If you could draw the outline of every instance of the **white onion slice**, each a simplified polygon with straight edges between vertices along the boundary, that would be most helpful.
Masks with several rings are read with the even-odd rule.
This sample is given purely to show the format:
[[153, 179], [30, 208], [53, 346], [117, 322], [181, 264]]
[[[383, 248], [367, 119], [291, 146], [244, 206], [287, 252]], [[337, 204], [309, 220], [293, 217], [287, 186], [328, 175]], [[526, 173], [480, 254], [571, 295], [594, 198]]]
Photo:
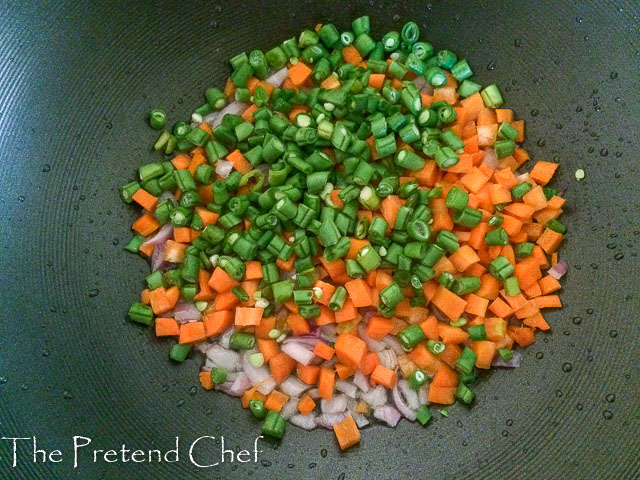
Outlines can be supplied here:
[[547, 273], [557, 280], [560, 280], [567, 272], [569, 267], [568, 262], [564, 260], [560, 260], [557, 264], [549, 269]]
[[340, 394], [336, 395], [334, 394], [330, 403], [323, 399], [321, 401], [321, 410], [323, 414], [330, 414], [344, 412], [347, 408], [347, 396]]
[[338, 379], [335, 382], [335, 386], [336, 390], [341, 392], [345, 394], [349, 397], [355, 399], [357, 395], [358, 387], [354, 383]]
[[307, 415], [297, 414], [289, 418], [289, 422], [296, 426], [305, 430], [310, 431], [317, 427], [316, 420], [316, 416], [312, 414]]
[[287, 67], [284, 67], [279, 70], [271, 74], [266, 80], [266, 82], [271, 84], [279, 88], [288, 76], [288, 71]]
[[347, 412], [339, 412], [341, 413], [323, 414], [319, 415], [315, 420], [317, 426], [328, 429], [332, 429], [334, 424], [342, 421], [348, 416]]
[[485, 154], [482, 161], [490, 167], [494, 171], [498, 169], [499, 160], [495, 151], [493, 148], [488, 148], [485, 150]]
[[375, 418], [384, 422], [391, 427], [395, 427], [399, 421], [401, 417], [400, 412], [395, 408], [390, 405], [385, 405], [374, 409], [373, 414]]
[[231, 172], [233, 168], [233, 163], [226, 160], [219, 159], [216, 163], [215, 170], [215, 172], [223, 178], [227, 178]]
[[302, 393], [311, 388], [311, 386], [303, 382], [296, 377], [290, 376], [280, 384], [280, 390], [287, 395], [291, 397], [300, 397]]
[[382, 406], [387, 403], [388, 398], [387, 395], [387, 391], [385, 387], [378, 385], [373, 389], [368, 392], [364, 392], [360, 394], [361, 399], [366, 403], [373, 408], [377, 408]]
[[240, 359], [238, 353], [232, 350], [228, 350], [217, 344], [211, 344], [206, 353], [207, 359], [211, 361], [217, 367], [233, 372]]

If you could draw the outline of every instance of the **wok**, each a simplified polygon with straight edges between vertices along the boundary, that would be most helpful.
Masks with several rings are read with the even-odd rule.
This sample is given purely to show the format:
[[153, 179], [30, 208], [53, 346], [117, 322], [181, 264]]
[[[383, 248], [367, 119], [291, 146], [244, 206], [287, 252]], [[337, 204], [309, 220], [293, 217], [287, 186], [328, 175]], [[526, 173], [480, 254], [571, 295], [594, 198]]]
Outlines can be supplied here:
[[[2, 308], [0, 362], [0, 433], [5, 437], [37, 437], [39, 448], [62, 450], [62, 463], [33, 463], [28, 442], [18, 444], [18, 468], [11, 468], [11, 442], [0, 441], [0, 478], [56, 479], [213, 478], [329, 478], [640, 479], [639, 327], [640, 305], [638, 264], [640, 203], [638, 151], [640, 66], [639, 3], [630, 1], [540, 2], [479, 1], [325, 2], [128, 2], [122, 1], [4, 2], [0, 9], [0, 150], [2, 157], [0, 200], [0, 296]], [[71, 447], [74, 434], [92, 438], [94, 448], [171, 448], [177, 436], [184, 446], [202, 435], [221, 436], [234, 448], [251, 449], [260, 427], [234, 399], [197, 387], [198, 360], [193, 358], [177, 366], [168, 362], [169, 342], [155, 339], [149, 329], [126, 322], [127, 307], [136, 299], [148, 267], [144, 260], [122, 252], [135, 211], [119, 201], [116, 187], [133, 177], [139, 164], [155, 158], [149, 147], [157, 136], [146, 124], [146, 115], [153, 106], [166, 107], [171, 119], [186, 118], [201, 101], [205, 87], [222, 84], [229, 72], [226, 60], [241, 50], [268, 47], [319, 22], [333, 21], [342, 29], [358, 15], [369, 14], [376, 35], [415, 19], [435, 48], [450, 48], [468, 58], [482, 84], [499, 83], [508, 104], [527, 125], [526, 147], [534, 159], [553, 159], [561, 163], [555, 184], [566, 189], [568, 234], [560, 254], [571, 266], [561, 295], [565, 308], [548, 314], [551, 332], [539, 334], [537, 343], [525, 351], [521, 369], [485, 374], [478, 388], [474, 407], [454, 406], [448, 419], [438, 415], [428, 428], [402, 421], [396, 430], [377, 426], [364, 430], [361, 445], [341, 454], [331, 431], [304, 432], [290, 425], [282, 442], [261, 441], [258, 463], [227, 462], [208, 469], [195, 468], [182, 450], [179, 463], [94, 463], [86, 456], [74, 470]], [[586, 177], [578, 183], [573, 173], [584, 168]], [[220, 444], [200, 445], [211, 451]]]

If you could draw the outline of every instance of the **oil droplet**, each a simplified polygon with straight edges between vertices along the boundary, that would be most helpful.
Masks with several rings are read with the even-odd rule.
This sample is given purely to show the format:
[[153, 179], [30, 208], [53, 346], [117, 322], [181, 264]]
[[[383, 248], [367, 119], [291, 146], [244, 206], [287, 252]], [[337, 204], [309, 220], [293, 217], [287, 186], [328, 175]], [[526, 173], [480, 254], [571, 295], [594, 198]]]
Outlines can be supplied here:
[[618, 77], [618, 73], [616, 72], [611, 72], [610, 74], [610, 78], [612, 79], [616, 79]]
[[177, 407], [181, 407], [183, 404], [184, 406], [185, 400], [183, 399], [179, 399], [177, 403], [176, 404]]
[[615, 394], [608, 394], [606, 397], [606, 401], [609, 403], [614, 403], [616, 399], [616, 398]]
[[5, 376], [1, 376], [0, 379], [0, 384], [6, 384], [8, 380]]
[[614, 257], [615, 260], [620, 260], [624, 258], [624, 253], [620, 252], [619, 252], [615, 254]]
[[532, 109], [530, 113], [532, 117], [538, 116], [540, 112], [538, 111], [540, 110], [533, 108], [535, 109]]
[[117, 246], [119, 243], [119, 239], [115, 238], [112, 240], [112, 244], [115, 246]]
[[495, 61], [493, 61], [493, 60], [489, 62], [486, 67], [488, 71], [492, 71], [494, 70], [496, 66]]
[[579, 411], [583, 410], [584, 407], [583, 404], [579, 403], [576, 405], [576, 409]]
[[536, 358], [536, 359], [540, 360], [543, 359], [544, 355], [544, 353], [542, 352], [537, 352], [535, 356]]
[[571, 363], [567, 362], [562, 365], [562, 370], [566, 373], [567, 373], [573, 370], [571, 369], [573, 368]]
[[546, 144], [546, 140], [544, 138], [540, 138], [536, 143], [539, 147], [544, 147]]
[[562, 391], [558, 389], [555, 391], [555, 395], [557, 398], [561, 398], [563, 395]]
[[313, 462], [309, 464], [308, 468], [311, 469], [315, 468], [317, 465], [317, 463]]
[[321, 456], [322, 458], [326, 458], [328, 454], [328, 451], [325, 449], [321, 449]]
[[514, 45], [519, 48], [523, 46], [523, 40], [520, 38], [516, 38], [514, 42]]
[[568, 330], [566, 330], [562, 333], [564, 333], [564, 335], [568, 336], [572, 333]]
[[69, 391], [65, 390], [63, 393], [63, 398], [66, 399], [73, 399], [74, 397], [73, 393], [72, 393]]
[[612, 338], [616, 338], [618, 335], [618, 331], [614, 329], [609, 332], [609, 336]]
[[192, 396], [196, 395], [197, 392], [197, 388], [195, 386], [191, 386], [189, 390], [189, 394]]
[[506, 437], [510, 434], [509, 433], [507, 430], [503, 430], [502, 432], [502, 436], [505, 437]]
[[48, 357], [50, 356], [50, 352], [49, 351], [45, 349], [42, 353], [43, 357]]
[[583, 111], [583, 108], [581, 106], [577, 106], [576, 108], [576, 112], [579, 113]]
[[48, 164], [44, 164], [42, 169], [43, 170], [41, 171], [46, 173], [51, 171], [51, 166]]
[[98, 296], [99, 294], [99, 290], [97, 289], [92, 289], [88, 292], [88, 296], [91, 298], [94, 298]]
[[25, 201], [25, 197], [23, 196], [18, 196], [18, 201], [19, 203], [23, 203]]
[[167, 392], [169, 390], [169, 386], [165, 384], [164, 386], [163, 384], [161, 388], [162, 392]]
[[609, 153], [607, 148], [602, 148], [600, 151], [600, 155], [604, 157], [608, 156], [608, 152]]
[[610, 420], [613, 418], [613, 414], [612, 412], [608, 410], [604, 410], [603, 412], [603, 416], [606, 420]]
[[212, 415], [213, 413], [213, 409], [209, 408], [210, 409], [207, 409], [205, 413], [207, 414], [205, 415]]
[[587, 310], [586, 308], [586, 313], [590, 315], [594, 313], [594, 310], [592, 308], [588, 308]]
[[562, 129], [563, 127], [564, 126], [560, 123], [556, 123], [555, 127], [557, 128], [555, 129]]
[[22, 385], [21, 383], [21, 389], [26, 391], [28, 388], [28, 386], [27, 385], [23, 383]]
[[580, 325], [582, 322], [582, 318], [580, 317], [573, 317], [572, 322], [575, 325]]
[[262, 466], [267, 467], [268, 467], [272, 466], [272, 462], [268, 460], [264, 459], [261, 462]]
[[508, 426], [512, 426], [513, 424], [513, 420], [511, 419], [507, 419], [506, 424]]

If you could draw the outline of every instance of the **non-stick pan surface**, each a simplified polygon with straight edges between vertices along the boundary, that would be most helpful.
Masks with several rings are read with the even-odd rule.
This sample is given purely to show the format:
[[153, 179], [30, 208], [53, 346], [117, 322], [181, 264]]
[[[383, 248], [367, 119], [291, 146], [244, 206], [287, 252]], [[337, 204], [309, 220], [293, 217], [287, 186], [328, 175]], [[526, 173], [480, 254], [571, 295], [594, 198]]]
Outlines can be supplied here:
[[[637, 479], [640, 471], [639, 348], [640, 288], [638, 254], [640, 247], [639, 130], [640, 44], [637, 1], [545, 2], [505, 1], [325, 2], [133, 2], [129, 1], [5, 2], [0, 6], [0, 299], [0, 435], [7, 437], [37, 437], [39, 448], [62, 450], [63, 463], [32, 463], [30, 443], [18, 444], [18, 469], [11, 468], [11, 443], [0, 441], [0, 479], [328, 478]], [[201, 102], [204, 87], [221, 84], [229, 72], [225, 61], [240, 50], [269, 46], [318, 22], [332, 21], [342, 27], [361, 14], [369, 14], [376, 34], [413, 19], [436, 48], [448, 47], [468, 58], [481, 82], [501, 84], [508, 106], [527, 122], [526, 146], [533, 158], [559, 161], [558, 187], [566, 188], [568, 236], [560, 253], [571, 265], [561, 297], [566, 307], [547, 316], [553, 329], [525, 351], [522, 368], [488, 374], [477, 388], [477, 402], [471, 409], [456, 405], [425, 429], [403, 421], [395, 430], [377, 426], [366, 429], [360, 446], [341, 454], [330, 431], [304, 432], [290, 425], [282, 443], [263, 442], [258, 463], [227, 463], [199, 471], [181, 451], [180, 463], [109, 464], [81, 456], [79, 468], [73, 469], [72, 436], [91, 436], [94, 448], [170, 448], [177, 435], [184, 446], [201, 435], [224, 436], [227, 446], [251, 449], [260, 427], [235, 400], [197, 387], [198, 361], [191, 359], [176, 367], [167, 360], [168, 342], [156, 340], [148, 329], [127, 322], [125, 313], [141, 288], [146, 262], [122, 251], [135, 210], [120, 204], [116, 187], [133, 176], [139, 164], [155, 158], [149, 147], [156, 136], [144, 120], [151, 107], [164, 106], [173, 120], [186, 117]], [[585, 169], [586, 178], [579, 183], [573, 175], [577, 168]]]

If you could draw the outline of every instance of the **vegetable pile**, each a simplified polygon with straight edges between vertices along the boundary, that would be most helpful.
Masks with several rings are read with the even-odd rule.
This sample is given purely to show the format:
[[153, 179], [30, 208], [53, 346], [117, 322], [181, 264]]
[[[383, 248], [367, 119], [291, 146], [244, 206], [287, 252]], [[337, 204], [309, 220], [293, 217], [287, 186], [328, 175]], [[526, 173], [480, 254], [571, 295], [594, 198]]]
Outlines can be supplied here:
[[169, 357], [180, 363], [195, 349], [206, 357], [199, 376], [202, 387], [236, 396], [262, 424], [262, 433], [281, 439], [287, 420], [302, 429], [333, 428], [342, 450], [360, 442], [360, 429], [375, 419], [394, 427], [402, 417], [426, 425], [431, 417], [430, 404], [472, 403], [478, 373], [493, 366], [514, 367], [521, 361], [518, 350], [535, 342], [535, 331], [550, 329], [540, 309], [562, 306], [556, 293], [567, 267], [555, 254], [567, 229], [559, 220], [564, 200], [548, 185], [558, 165], [539, 160], [528, 174], [516, 172], [530, 157], [519, 145], [524, 140], [524, 121], [516, 121], [495, 84], [484, 87], [470, 79], [473, 74], [468, 62], [447, 49], [436, 52], [431, 44], [419, 40], [419, 27], [412, 21], [374, 41], [368, 16], [353, 21], [351, 30], [340, 33], [333, 24], [320, 25], [265, 52], [240, 53], [230, 60], [233, 71], [224, 89], [206, 89], [206, 103], [194, 111], [190, 124], [178, 121], [169, 132], [164, 110], [151, 111], [150, 126], [162, 131], [154, 147], [170, 157], [140, 166], [139, 179], [120, 187], [121, 198], [146, 210], [131, 227], [136, 233], [125, 249], [150, 258], [152, 273], [146, 277], [146, 288], [128, 313], [132, 321], [155, 326], [156, 335], [177, 338]]

